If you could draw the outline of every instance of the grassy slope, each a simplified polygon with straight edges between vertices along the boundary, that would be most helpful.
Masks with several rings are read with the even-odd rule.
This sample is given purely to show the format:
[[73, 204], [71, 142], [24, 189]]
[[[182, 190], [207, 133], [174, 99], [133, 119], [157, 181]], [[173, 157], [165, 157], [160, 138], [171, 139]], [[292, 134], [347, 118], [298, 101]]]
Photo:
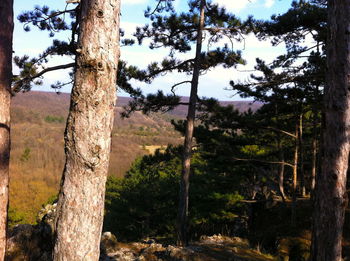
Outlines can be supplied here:
[[[35, 222], [35, 217], [42, 204], [46, 202], [49, 197], [57, 193], [58, 187], [64, 164], [64, 142], [63, 137], [65, 125], [65, 119], [67, 115], [69, 106], [69, 94], [58, 95], [54, 93], [31, 92], [24, 94], [19, 94], [13, 99], [12, 110], [12, 136], [11, 169], [10, 207], [24, 214], [25, 222]], [[120, 108], [116, 108], [115, 126], [113, 131], [111, 160], [109, 174], [118, 176], [122, 176], [136, 158], [149, 152], [145, 147], [149, 145], [158, 146], [170, 144], [178, 144], [182, 142], [181, 138], [178, 133], [173, 130], [171, 125], [164, 116], [155, 114], [148, 117], [136, 112], [130, 119], [122, 120], [119, 116]]]
[[[24, 214], [24, 222], [35, 223], [35, 217], [42, 204], [46, 202], [49, 197], [57, 193], [58, 187], [64, 164], [64, 142], [63, 137], [66, 117], [68, 113], [70, 95], [64, 93], [57, 95], [56, 93], [34, 92], [21, 93], [14, 97], [12, 104], [12, 136], [10, 200], [10, 207]], [[185, 106], [181, 106], [170, 114], [153, 114], [148, 117], [136, 112], [131, 118], [124, 120], [120, 118], [121, 107], [116, 108], [115, 126], [113, 132], [111, 158], [109, 175], [123, 176], [136, 157], [152, 152], [155, 146], [165, 146], [169, 144], [182, 144], [182, 138], [173, 129], [170, 123], [170, 119], [176, 117], [184, 117], [186, 110]], [[252, 106], [247, 102], [237, 102], [237, 109], [246, 110]], [[130, 98], [118, 97], [118, 106], [125, 106]], [[254, 104], [254, 110], [258, 104]]]

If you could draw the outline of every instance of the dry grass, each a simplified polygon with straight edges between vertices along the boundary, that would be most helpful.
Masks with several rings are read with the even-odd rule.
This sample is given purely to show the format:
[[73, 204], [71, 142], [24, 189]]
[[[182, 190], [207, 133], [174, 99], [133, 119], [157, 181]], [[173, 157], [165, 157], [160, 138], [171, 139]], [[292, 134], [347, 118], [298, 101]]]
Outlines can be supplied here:
[[[36, 214], [43, 204], [52, 196], [57, 194], [64, 163], [64, 142], [63, 138], [65, 125], [65, 120], [61, 123], [60, 118], [66, 118], [69, 104], [69, 95], [65, 94], [59, 95], [52, 93], [30, 92], [32, 93], [20, 94], [13, 99], [12, 112], [12, 145], [10, 169], [11, 173], [10, 190], [10, 207], [24, 214], [25, 222], [34, 223]], [[158, 147], [169, 144], [178, 144], [182, 142], [178, 133], [173, 130], [171, 124], [161, 115], [155, 114], [148, 117], [137, 113], [129, 119], [123, 120], [118, 116], [122, 108], [117, 108], [114, 129], [112, 136], [111, 158], [109, 175], [123, 176], [137, 157], [150, 153], [145, 146]], [[49, 115], [51, 120], [47, 121]]]

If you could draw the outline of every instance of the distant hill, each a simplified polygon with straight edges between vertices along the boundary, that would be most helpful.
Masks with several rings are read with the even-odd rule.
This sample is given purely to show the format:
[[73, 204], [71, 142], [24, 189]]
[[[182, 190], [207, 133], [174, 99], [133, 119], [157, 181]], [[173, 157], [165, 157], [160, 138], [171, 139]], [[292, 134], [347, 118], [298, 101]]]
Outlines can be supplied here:
[[[44, 110], [48, 113], [53, 113], [62, 115], [66, 115], [68, 111], [69, 107], [70, 94], [66, 93], [59, 93], [59, 94], [51, 92], [30, 91], [32, 92], [18, 94], [13, 100], [13, 106], [20, 108], [30, 108], [34, 110]], [[263, 105], [259, 102], [245, 101], [219, 101], [223, 106], [232, 105], [237, 109], [242, 112], [246, 111], [249, 109], [255, 111]], [[187, 106], [181, 104], [168, 114], [183, 117], [185, 117], [187, 112]], [[122, 107], [128, 104], [132, 99], [128, 97], [119, 96], [117, 99], [117, 107]], [[182, 99], [183, 103], [188, 101], [188, 97], [183, 97]]]
[[[255, 111], [258, 109], [262, 106], [262, 103], [258, 102], [248, 101], [220, 101], [221, 106], [226, 106], [231, 105], [235, 107], [238, 111], [243, 112], [248, 111], [248, 109], [252, 109], [250, 110]], [[181, 106], [177, 106], [174, 110], [169, 112], [170, 115], [172, 115], [185, 118], [187, 114], [187, 106], [183, 105], [179, 105]], [[187, 97], [182, 97], [182, 101], [184, 102], [188, 102], [189, 98]]]

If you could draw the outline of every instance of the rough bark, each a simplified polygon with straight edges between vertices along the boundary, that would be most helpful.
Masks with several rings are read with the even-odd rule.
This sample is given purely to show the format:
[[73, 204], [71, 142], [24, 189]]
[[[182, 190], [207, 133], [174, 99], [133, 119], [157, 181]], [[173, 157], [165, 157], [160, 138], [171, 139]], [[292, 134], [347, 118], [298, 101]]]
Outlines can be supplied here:
[[65, 145], [66, 161], [60, 188], [55, 229], [55, 244], [53, 258], [56, 261], [98, 260], [100, 252], [100, 241], [104, 210], [105, 185], [109, 162], [111, 136], [116, 98], [116, 74], [119, 55], [119, 22], [120, 0], [81, 0], [80, 15], [81, 19], [78, 45], [80, 50], [76, 60], [75, 80], [71, 96], [70, 110], [65, 133]]
[[205, 14], [205, 7], [206, 1], [202, 0], [200, 2], [200, 18], [197, 33], [196, 54], [194, 64], [193, 74], [191, 84], [191, 90], [189, 103], [187, 117], [185, 136], [183, 157], [182, 168], [182, 175], [180, 183], [179, 203], [177, 221], [177, 244], [181, 246], [188, 246], [188, 233], [187, 229], [188, 217], [189, 184], [190, 169], [191, 161], [193, 138], [193, 134], [195, 118], [197, 99], [198, 84], [200, 71], [200, 57], [202, 48], [203, 34]]
[[327, 47], [327, 82], [325, 87], [324, 102], [324, 120], [323, 133], [322, 166], [321, 171], [317, 177], [314, 213], [312, 245], [312, 261], [341, 261], [341, 255], [342, 233], [345, 209], [348, 203], [346, 191], [346, 175], [348, 167], [348, 162], [350, 145], [349, 141], [350, 127], [350, 22], [350, 0], [332, 0], [328, 2], [328, 23], [329, 29]]
[[13, 0], [2, 0], [0, 3], [0, 261], [4, 260], [6, 245], [7, 212], [9, 196], [8, 192], [9, 180], [9, 169], [10, 147], [10, 110], [11, 92], [10, 92], [12, 76], [12, 50], [13, 28]]

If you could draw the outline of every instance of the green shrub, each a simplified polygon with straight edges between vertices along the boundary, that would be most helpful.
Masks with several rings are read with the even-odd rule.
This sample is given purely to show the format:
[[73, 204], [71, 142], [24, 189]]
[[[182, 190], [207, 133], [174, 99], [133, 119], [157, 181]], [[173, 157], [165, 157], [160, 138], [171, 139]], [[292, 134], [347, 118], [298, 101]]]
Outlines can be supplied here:
[[44, 118], [45, 122], [52, 123], [63, 123], [64, 121], [64, 117], [60, 116], [55, 116], [49, 115]]
[[8, 226], [11, 228], [18, 224], [22, 224], [26, 223], [25, 220], [25, 214], [17, 210], [18, 209], [9, 208], [8, 213]]
[[20, 158], [21, 163], [22, 162], [26, 162], [30, 159], [30, 155], [31, 149], [29, 148], [25, 148]]

